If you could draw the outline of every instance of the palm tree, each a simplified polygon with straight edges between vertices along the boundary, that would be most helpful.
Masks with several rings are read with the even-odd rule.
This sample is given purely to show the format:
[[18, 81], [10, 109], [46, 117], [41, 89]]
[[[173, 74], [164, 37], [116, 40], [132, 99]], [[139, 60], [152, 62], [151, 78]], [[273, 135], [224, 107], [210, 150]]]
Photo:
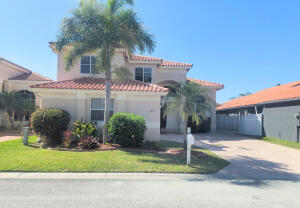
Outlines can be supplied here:
[[[78, 8], [72, 12], [72, 17], [64, 19], [56, 43], [56, 48], [60, 51], [67, 45], [72, 45], [65, 57], [66, 64], [65, 66], [65, 70], [69, 70], [74, 65], [78, 58], [89, 52], [96, 52], [96, 70], [105, 74], [105, 103], [103, 140], [104, 144], [107, 140], [107, 130], [106, 125], [109, 118], [109, 113], [111, 97], [111, 89], [112, 69], [111, 62], [116, 50], [120, 48], [125, 49], [130, 54], [138, 50], [142, 53], [146, 51], [151, 53], [155, 47], [155, 43], [151, 34], [146, 31], [136, 13], [131, 7], [133, 6], [133, 0], [108, 0], [105, 4], [98, 0], [81, 0]], [[116, 75], [127, 74], [125, 68], [119, 68], [115, 70]]]
[[28, 99], [20, 96], [17, 92], [13, 91], [11, 92], [2, 92], [0, 95], [0, 110], [3, 110], [8, 116], [11, 128], [14, 129], [14, 113], [16, 113], [22, 116], [24, 116], [26, 112], [33, 112], [35, 109], [35, 104], [33, 103]]
[[164, 114], [170, 113], [172, 114], [179, 113], [184, 123], [184, 147], [186, 147], [187, 135], [187, 130], [188, 120], [190, 117], [194, 123], [195, 121], [198, 126], [200, 124], [201, 120], [206, 118], [207, 114], [211, 112], [211, 108], [212, 100], [207, 93], [209, 93], [208, 89], [197, 84], [189, 81], [184, 81], [186, 82], [174, 84], [176, 85], [171, 88], [166, 98], [167, 106], [167, 110]]

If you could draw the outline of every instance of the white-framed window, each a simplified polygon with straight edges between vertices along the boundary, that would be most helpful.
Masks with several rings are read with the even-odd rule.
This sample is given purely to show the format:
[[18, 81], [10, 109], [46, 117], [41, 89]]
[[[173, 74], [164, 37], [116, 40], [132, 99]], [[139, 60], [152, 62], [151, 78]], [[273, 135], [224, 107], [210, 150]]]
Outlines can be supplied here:
[[151, 83], [152, 81], [152, 68], [142, 67], [136, 67], [135, 70], [135, 80], [138, 80], [139, 81]]
[[[104, 115], [105, 103], [105, 99], [103, 98], [92, 98], [91, 101], [91, 121], [104, 121]], [[110, 117], [114, 114], [114, 99], [111, 99], [111, 100]]]
[[99, 71], [96, 70], [96, 63], [95, 56], [82, 56], [81, 59], [80, 72], [83, 74], [99, 74]]

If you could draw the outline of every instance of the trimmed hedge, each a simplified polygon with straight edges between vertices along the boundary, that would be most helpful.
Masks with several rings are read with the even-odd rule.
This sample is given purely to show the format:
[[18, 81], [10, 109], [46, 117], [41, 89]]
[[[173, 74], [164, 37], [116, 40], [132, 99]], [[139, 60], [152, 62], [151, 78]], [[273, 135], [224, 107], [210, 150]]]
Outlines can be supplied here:
[[141, 144], [144, 139], [145, 132], [147, 129], [145, 119], [141, 116], [129, 113], [117, 113], [112, 116], [109, 120], [108, 125], [108, 132], [112, 141], [123, 146], [137, 146]]
[[67, 129], [70, 121], [70, 117], [69, 113], [63, 110], [57, 109], [41, 109], [34, 112], [31, 117], [31, 125], [33, 129], [36, 133], [40, 134], [45, 141], [44, 142], [46, 146], [53, 146], [58, 145], [62, 143], [63, 134]]

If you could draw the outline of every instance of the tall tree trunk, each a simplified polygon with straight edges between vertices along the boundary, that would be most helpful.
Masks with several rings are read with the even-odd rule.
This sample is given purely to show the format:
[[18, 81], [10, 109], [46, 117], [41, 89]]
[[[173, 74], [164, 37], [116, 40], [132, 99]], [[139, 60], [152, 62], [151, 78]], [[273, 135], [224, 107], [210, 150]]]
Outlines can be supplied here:
[[108, 140], [108, 136], [107, 125], [109, 118], [111, 106], [111, 69], [107, 70], [106, 69], [105, 76], [105, 104], [104, 117], [103, 134], [103, 143], [105, 144]]
[[8, 114], [8, 119], [10, 123], [10, 127], [13, 131], [15, 129], [14, 124], [14, 120], [13, 115]]
[[185, 116], [184, 125], [184, 149], [187, 149], [187, 132], [188, 118], [190, 116]]

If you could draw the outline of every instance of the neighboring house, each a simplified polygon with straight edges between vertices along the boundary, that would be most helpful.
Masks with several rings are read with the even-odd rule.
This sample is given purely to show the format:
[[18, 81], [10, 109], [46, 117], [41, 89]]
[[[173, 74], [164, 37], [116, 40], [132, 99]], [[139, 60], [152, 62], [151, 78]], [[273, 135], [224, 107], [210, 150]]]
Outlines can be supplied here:
[[299, 142], [299, 131], [300, 125], [299, 121], [300, 107], [300, 81], [294, 82], [266, 89], [250, 95], [234, 99], [227, 102], [223, 104], [217, 108], [217, 114], [220, 115], [236, 116], [247, 115], [262, 115], [262, 135], [265, 136], [272, 137]]
[[[35, 99], [35, 94], [31, 91], [30, 86], [34, 84], [45, 83], [52, 81], [54, 81], [46, 77], [31, 71], [30, 70], [16, 64], [1, 57], [0, 58], [0, 93], [4, 91], [10, 92], [13, 91], [20, 93], [20, 95], [25, 96], [32, 100], [34, 103]], [[14, 118], [16, 125], [22, 124], [22, 122], [29, 120], [29, 115], [23, 116], [25, 117], [21, 117], [15, 113]], [[8, 124], [7, 119], [3, 112], [0, 112], [0, 126], [7, 127]]]
[[[160, 118], [162, 98], [168, 94], [168, 87], [177, 82], [187, 81], [186, 73], [192, 68], [192, 64], [169, 61], [157, 58], [139, 55], [128, 55], [125, 50], [120, 49], [115, 52], [112, 62], [112, 68], [123, 67], [129, 68], [132, 74], [131, 80], [123, 82], [112, 81], [112, 104], [111, 113], [128, 112], [137, 114], [143, 116], [146, 120], [147, 128], [146, 135], [147, 139], [160, 140]], [[64, 56], [69, 47], [65, 47], [61, 53], [57, 51], [54, 43], [50, 43], [50, 47], [58, 57], [57, 82], [53, 82], [44, 84], [39, 84], [32, 86], [32, 90], [38, 98], [37, 104], [42, 108], [46, 108], [50, 107], [64, 109], [70, 113], [72, 122], [78, 120], [95, 121], [101, 125], [104, 118], [104, 111], [105, 85], [104, 74], [95, 72], [95, 61], [94, 54], [88, 54], [77, 61], [74, 67], [67, 71], [65, 69]], [[214, 101], [216, 97], [216, 91], [223, 88], [223, 85], [194, 79], [188, 79], [191, 81], [210, 88], [210, 94]], [[167, 121], [166, 128], [173, 131], [181, 131], [181, 122], [179, 116], [167, 115]], [[215, 104], [212, 107], [212, 129], [215, 129]]]

